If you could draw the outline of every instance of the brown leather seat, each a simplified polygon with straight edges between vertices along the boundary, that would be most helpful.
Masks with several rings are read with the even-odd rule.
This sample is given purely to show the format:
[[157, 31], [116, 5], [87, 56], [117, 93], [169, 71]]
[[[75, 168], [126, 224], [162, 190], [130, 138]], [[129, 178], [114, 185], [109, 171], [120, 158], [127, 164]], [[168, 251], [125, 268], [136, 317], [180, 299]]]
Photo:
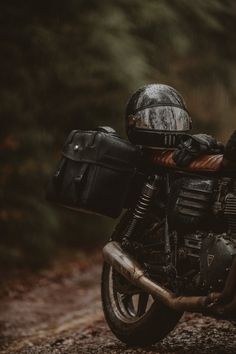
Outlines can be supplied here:
[[181, 168], [176, 165], [172, 158], [173, 154], [173, 150], [168, 150], [162, 151], [154, 150], [150, 151], [149, 149], [149, 156], [151, 159], [152, 163], [163, 166], [171, 168], [176, 168], [187, 171], [200, 172], [218, 172], [222, 169], [223, 165], [223, 156], [222, 154], [216, 155], [204, 155], [200, 157], [199, 157], [195, 160], [188, 166], [184, 168]]

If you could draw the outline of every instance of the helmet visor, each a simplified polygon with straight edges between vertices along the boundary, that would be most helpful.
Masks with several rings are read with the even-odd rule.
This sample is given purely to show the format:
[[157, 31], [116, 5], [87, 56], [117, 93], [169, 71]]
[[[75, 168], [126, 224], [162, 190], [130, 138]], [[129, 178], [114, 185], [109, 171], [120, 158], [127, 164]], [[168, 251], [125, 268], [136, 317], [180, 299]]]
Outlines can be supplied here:
[[166, 106], [155, 106], [157, 107], [152, 107], [141, 110], [135, 113], [135, 128], [154, 130], [162, 131], [179, 132], [187, 131], [191, 129], [191, 119], [187, 111], [180, 107]]

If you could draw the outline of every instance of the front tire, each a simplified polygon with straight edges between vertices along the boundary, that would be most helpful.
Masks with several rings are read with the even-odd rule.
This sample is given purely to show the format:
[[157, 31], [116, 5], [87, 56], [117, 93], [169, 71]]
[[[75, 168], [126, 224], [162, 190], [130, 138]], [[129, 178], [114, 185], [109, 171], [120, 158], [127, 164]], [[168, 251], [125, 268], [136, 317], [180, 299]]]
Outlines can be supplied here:
[[164, 338], [176, 325], [181, 317], [183, 313], [176, 312], [157, 301], [153, 301], [152, 297], [138, 289], [132, 291], [122, 292], [115, 284], [114, 272], [111, 266], [104, 261], [103, 267], [101, 287], [101, 294], [104, 314], [107, 322], [111, 330], [118, 339], [127, 344], [133, 346], [145, 346], [153, 344]]

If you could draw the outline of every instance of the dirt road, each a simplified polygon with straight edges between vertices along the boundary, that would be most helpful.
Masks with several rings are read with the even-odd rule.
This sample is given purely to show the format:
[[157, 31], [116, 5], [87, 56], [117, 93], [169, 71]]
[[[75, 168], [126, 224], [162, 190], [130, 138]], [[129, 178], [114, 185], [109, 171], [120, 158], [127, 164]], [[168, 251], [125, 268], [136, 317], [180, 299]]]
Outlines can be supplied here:
[[236, 353], [236, 326], [226, 321], [219, 321], [209, 318], [204, 318], [198, 315], [192, 315], [186, 314], [174, 331], [164, 340], [159, 344], [145, 349], [135, 348], [128, 348], [114, 337], [108, 328], [104, 320], [101, 308], [99, 283], [100, 279], [101, 264], [98, 258], [92, 259], [83, 268], [79, 263], [67, 264], [61, 266], [60, 270], [50, 270], [36, 277], [28, 287], [18, 281], [17, 286], [7, 285], [1, 297], [0, 312], [0, 328], [1, 332], [0, 343], [0, 353], [19, 353], [28, 354], [47, 353], [53, 354], [64, 353], [68, 354], [81, 353], [175, 353], [181, 354], [190, 353], [221, 353]]

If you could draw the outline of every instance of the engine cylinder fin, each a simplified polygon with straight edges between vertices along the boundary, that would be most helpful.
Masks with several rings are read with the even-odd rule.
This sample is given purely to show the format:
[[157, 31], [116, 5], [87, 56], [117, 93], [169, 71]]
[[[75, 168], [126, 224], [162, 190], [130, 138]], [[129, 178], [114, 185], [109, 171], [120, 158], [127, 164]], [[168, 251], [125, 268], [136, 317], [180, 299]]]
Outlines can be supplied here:
[[189, 209], [185, 207], [185, 208], [183, 207], [181, 208], [179, 208], [179, 214], [186, 216], [196, 217], [200, 217], [201, 216], [201, 212], [189, 208]]
[[199, 201], [204, 203], [204, 202], [208, 203], [209, 201], [209, 196], [202, 195], [198, 194], [194, 194], [186, 193], [182, 191], [181, 191], [179, 195], [181, 197], [182, 197], [187, 200], [194, 200]]
[[225, 205], [224, 214], [229, 226], [229, 230], [234, 237], [235, 239], [236, 237], [236, 194], [228, 194], [226, 197], [225, 201]]
[[[195, 188], [194, 189], [194, 194], [196, 191], [196, 193], [209, 195], [210, 194], [212, 193], [208, 190], [201, 189]], [[181, 190], [186, 191], [192, 193], [193, 191], [193, 189], [192, 188], [183, 186], [183, 189]]]
[[202, 205], [197, 202], [192, 201], [188, 201], [187, 203], [189, 204], [186, 205], [186, 201], [182, 202], [181, 201], [177, 204], [182, 207], [187, 207], [185, 206], [200, 210], [205, 210], [205, 206]]

